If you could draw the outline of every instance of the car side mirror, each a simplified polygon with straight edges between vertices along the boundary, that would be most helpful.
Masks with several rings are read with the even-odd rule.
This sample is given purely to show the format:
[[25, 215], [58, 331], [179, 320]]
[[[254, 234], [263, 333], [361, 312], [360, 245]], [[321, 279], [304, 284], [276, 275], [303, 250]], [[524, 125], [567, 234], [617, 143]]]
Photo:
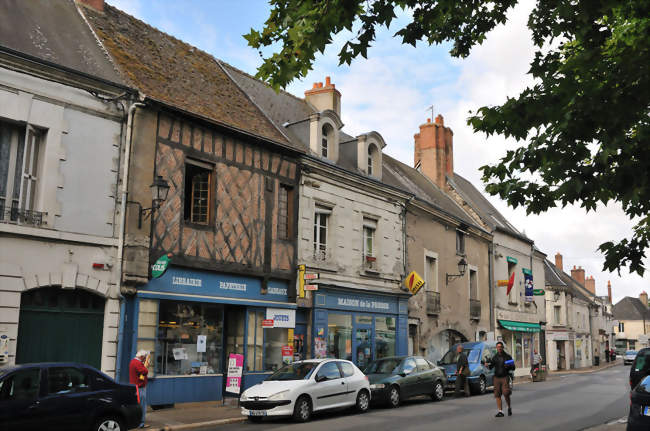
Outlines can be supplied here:
[[315, 381], [319, 383], [324, 381], [327, 380], [327, 377], [323, 375], [318, 375], [315, 377]]
[[438, 364], [436, 365], [440, 365], [438, 366], [442, 365], [442, 361], [440, 360], [439, 359], [436, 363]]
[[404, 377], [412, 373], [413, 370], [411, 369], [404, 369], [400, 374]]

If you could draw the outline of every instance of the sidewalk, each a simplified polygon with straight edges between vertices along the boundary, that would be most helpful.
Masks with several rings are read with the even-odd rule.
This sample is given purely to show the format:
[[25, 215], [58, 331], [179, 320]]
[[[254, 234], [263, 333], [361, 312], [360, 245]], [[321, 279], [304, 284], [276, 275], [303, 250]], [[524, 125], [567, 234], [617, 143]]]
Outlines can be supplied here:
[[187, 430], [195, 428], [214, 426], [245, 421], [245, 417], [241, 415], [241, 410], [237, 406], [236, 402], [232, 405], [225, 405], [220, 401], [213, 401], [209, 402], [181, 403], [172, 408], [164, 409], [153, 411], [150, 408], [147, 412], [146, 423], [150, 426], [149, 430], [154, 431], [166, 431]]
[[613, 367], [619, 365], [623, 364], [622, 360], [617, 359], [613, 362], [606, 362], [602, 364], [597, 367], [595, 366], [577, 369], [566, 370], [558, 371], [548, 371], [547, 374], [548, 377], [565, 375], [568, 374], [578, 374], [595, 372]]

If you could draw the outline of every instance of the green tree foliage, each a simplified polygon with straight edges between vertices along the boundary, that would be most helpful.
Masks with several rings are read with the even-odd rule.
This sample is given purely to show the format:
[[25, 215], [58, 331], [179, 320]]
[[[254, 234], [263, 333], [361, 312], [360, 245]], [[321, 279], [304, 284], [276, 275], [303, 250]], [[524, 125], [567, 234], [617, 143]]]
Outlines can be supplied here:
[[[488, 194], [499, 196], [514, 207], [522, 206], [530, 213], [539, 213], [559, 205], [578, 204], [588, 210], [595, 210], [598, 204], [619, 203], [635, 225], [632, 237], [605, 242], [599, 248], [605, 255], [604, 268], [610, 271], [624, 267], [643, 275], [643, 260], [650, 241], [650, 0], [538, 0], [527, 21], [536, 48], [529, 72], [535, 79], [534, 84], [500, 106], [484, 107], [469, 115], [468, 122], [475, 131], [515, 138], [521, 145], [506, 154], [497, 164], [481, 167]], [[474, 45], [482, 43], [489, 31], [506, 21], [508, 12], [518, 1], [442, 0], [367, 0], [271, 0], [272, 11], [261, 32], [253, 30], [245, 36], [250, 46], [259, 49], [270, 47], [276, 52], [264, 59], [256, 75], [277, 88], [285, 86], [295, 78], [304, 77], [312, 67], [317, 52], [323, 53], [334, 35], [344, 30], [359, 29], [338, 54], [340, 62], [349, 64], [358, 55], [365, 57], [379, 27], [389, 27], [399, 9], [408, 10], [413, 19], [394, 34], [406, 44], [452, 42], [451, 56], [466, 57]]]

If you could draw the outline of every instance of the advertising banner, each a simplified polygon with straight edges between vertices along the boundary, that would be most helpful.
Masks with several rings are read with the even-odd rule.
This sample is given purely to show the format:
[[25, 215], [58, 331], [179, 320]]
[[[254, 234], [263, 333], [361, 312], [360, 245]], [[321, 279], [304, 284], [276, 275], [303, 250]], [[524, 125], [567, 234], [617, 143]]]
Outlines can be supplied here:
[[525, 301], [528, 302], [533, 302], [534, 300], [534, 294], [533, 275], [531, 274], [526, 273], [524, 274], [525, 284]]
[[292, 309], [267, 308], [266, 313], [266, 319], [273, 320], [273, 328], [295, 328], [296, 311]]
[[242, 373], [243, 370], [244, 356], [240, 354], [229, 354], [228, 368], [227, 375], [226, 386], [225, 391], [228, 392], [239, 394], [241, 389]]

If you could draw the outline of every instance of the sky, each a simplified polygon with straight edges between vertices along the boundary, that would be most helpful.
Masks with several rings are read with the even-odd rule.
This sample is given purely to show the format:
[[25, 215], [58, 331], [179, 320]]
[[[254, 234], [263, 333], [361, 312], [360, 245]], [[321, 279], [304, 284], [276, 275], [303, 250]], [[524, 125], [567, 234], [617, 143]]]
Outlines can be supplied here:
[[[493, 30], [482, 45], [475, 47], [467, 59], [455, 59], [449, 55], [449, 45], [431, 46], [423, 42], [416, 47], [406, 46], [391, 36], [410, 19], [407, 13], [401, 13], [389, 29], [380, 29], [366, 59], [358, 58], [350, 65], [338, 66], [337, 54], [351, 34], [336, 34], [332, 45], [316, 59], [313, 69], [305, 79], [291, 83], [286, 90], [300, 97], [316, 82], [323, 82], [328, 75], [342, 95], [341, 113], [345, 132], [353, 136], [373, 130], [379, 132], [388, 144], [383, 151], [409, 165], [413, 166], [413, 136], [432, 114], [429, 108], [433, 104], [435, 115], [441, 114], [454, 133], [454, 170], [484, 192], [479, 166], [497, 162], [508, 149], [517, 148], [517, 143], [499, 136], [488, 137], [476, 133], [465, 123], [469, 113], [481, 107], [501, 104], [508, 96], [513, 97], [533, 82], [527, 71], [533, 55], [533, 47], [526, 23], [533, 2], [525, 0], [510, 12], [508, 23]], [[522, 208], [514, 210], [496, 197], [487, 197], [511, 223], [534, 241], [552, 262], [556, 253], [562, 253], [566, 273], [575, 265], [583, 267], [587, 276], [595, 276], [597, 295], [607, 295], [607, 281], [611, 280], [614, 303], [626, 296], [638, 296], [642, 290], [649, 290], [647, 273], [643, 278], [622, 268], [621, 275], [602, 271], [604, 257], [596, 250], [602, 242], [631, 236], [632, 225], [618, 205], [602, 206], [588, 213], [576, 206], [555, 209], [540, 215], [526, 215]], [[261, 30], [269, 12], [269, 4], [262, 0], [106, 0], [111, 4], [159, 29], [199, 48], [228, 63], [253, 75], [261, 62], [259, 54], [241, 37], [252, 29]], [[646, 259], [646, 267], [650, 267], [650, 259]]]

